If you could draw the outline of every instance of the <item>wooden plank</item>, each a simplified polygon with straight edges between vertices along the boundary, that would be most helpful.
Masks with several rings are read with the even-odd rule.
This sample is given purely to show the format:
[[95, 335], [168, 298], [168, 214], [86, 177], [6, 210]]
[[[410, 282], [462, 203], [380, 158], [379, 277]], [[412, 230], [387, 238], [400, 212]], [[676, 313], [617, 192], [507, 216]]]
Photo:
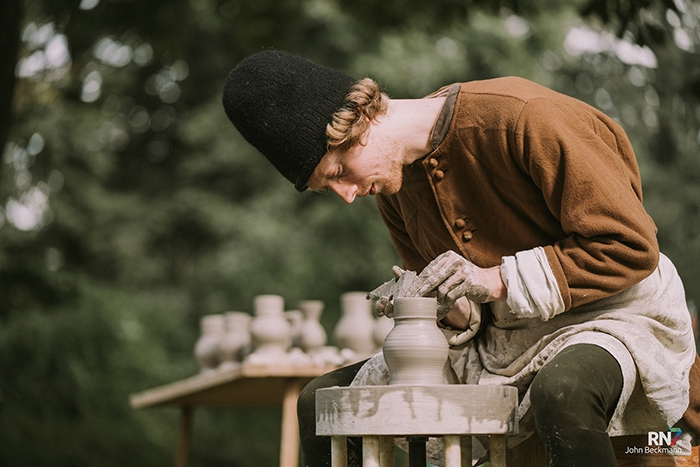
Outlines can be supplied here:
[[333, 436], [331, 439], [331, 467], [347, 467], [347, 438], [344, 436]]
[[295, 467], [298, 465], [299, 453], [299, 431], [297, 417], [297, 403], [298, 397], [303, 387], [298, 379], [292, 379], [286, 387], [282, 405], [282, 421], [280, 451], [280, 467]]
[[366, 434], [406, 436], [415, 435], [457, 434], [509, 434], [518, 432], [515, 412], [518, 402], [517, 391], [514, 387], [467, 385], [436, 385], [414, 386], [390, 385], [386, 386], [340, 387], [319, 389], [316, 393], [316, 435], [332, 435], [361, 436]]
[[444, 442], [444, 457], [445, 467], [462, 467], [462, 455], [461, 436], [457, 435], [445, 435], [443, 440]]
[[472, 467], [472, 453], [473, 455], [472, 446], [472, 436], [461, 436], [461, 454], [462, 460], [461, 467]]
[[386, 467], [380, 465], [380, 440], [378, 436], [365, 436], [362, 440], [362, 449], [363, 467]]
[[215, 370], [197, 375], [172, 383], [131, 395], [130, 402], [133, 408], [142, 408], [167, 405], [222, 406], [279, 405], [283, 399], [285, 382], [290, 378], [299, 378], [305, 383], [338, 367], [329, 365], [254, 365], [244, 364], [227, 370]]
[[506, 441], [505, 436], [501, 435], [492, 435], [490, 438], [490, 445], [489, 449], [490, 457], [490, 467], [506, 467]]
[[383, 467], [394, 467], [395, 463], [395, 442], [393, 436], [381, 436], [379, 440], [380, 442], [380, 465]]
[[175, 467], [187, 467], [189, 460], [191, 436], [192, 418], [192, 409], [188, 406], [183, 406], [181, 410], [181, 417], [175, 463]]
[[339, 367], [337, 365], [329, 364], [301, 365], [291, 365], [286, 363], [278, 364], [273, 363], [269, 364], [252, 364], [248, 362], [244, 362], [241, 368], [242, 376], [251, 378], [260, 377], [315, 377], [329, 372]]

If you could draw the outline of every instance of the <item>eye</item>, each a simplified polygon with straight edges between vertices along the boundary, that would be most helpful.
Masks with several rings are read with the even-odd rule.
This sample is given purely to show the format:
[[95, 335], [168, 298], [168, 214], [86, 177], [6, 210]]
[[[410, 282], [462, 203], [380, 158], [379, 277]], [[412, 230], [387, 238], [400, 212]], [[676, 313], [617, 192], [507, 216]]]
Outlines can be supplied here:
[[336, 170], [334, 174], [329, 177], [330, 180], [337, 180], [341, 179], [344, 175], [344, 171], [343, 171], [342, 167], [337, 170]]

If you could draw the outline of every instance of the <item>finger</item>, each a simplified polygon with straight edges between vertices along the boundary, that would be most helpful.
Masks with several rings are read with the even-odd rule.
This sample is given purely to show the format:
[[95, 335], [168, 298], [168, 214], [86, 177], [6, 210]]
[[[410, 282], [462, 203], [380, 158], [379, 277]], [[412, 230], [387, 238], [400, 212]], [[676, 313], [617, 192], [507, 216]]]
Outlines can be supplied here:
[[445, 287], [442, 291], [445, 301], [454, 301], [463, 296], [476, 303], [484, 303], [488, 301], [490, 294], [489, 288], [482, 284], [476, 284], [469, 281], [465, 281], [451, 287]]
[[396, 265], [395, 264], [392, 268], [392, 272], [394, 276], [394, 278], [398, 279], [399, 278], [404, 274], [405, 270], [400, 267]]
[[393, 301], [389, 301], [386, 305], [384, 309], [384, 316], [385, 316], [389, 318], [393, 318], [394, 316], [394, 310]]
[[431, 261], [423, 270], [418, 276], [427, 277], [433, 274], [435, 271], [443, 269], [448, 265], [457, 261], [450, 253], [453, 252], [449, 251], [440, 255]]
[[465, 295], [469, 288], [466, 284], [463, 283], [451, 289], [446, 293], [444, 301], [447, 303], [454, 304], [457, 300]]
[[378, 315], [381, 316], [384, 314], [384, 311], [389, 300], [389, 298], [387, 297], [380, 297], [375, 303], [375, 310]]
[[437, 270], [427, 271], [425, 275], [423, 275], [423, 271], [418, 277], [419, 286], [416, 292], [417, 295], [422, 296], [433, 291], [451, 276], [455, 273], [459, 266], [459, 263], [452, 263]]

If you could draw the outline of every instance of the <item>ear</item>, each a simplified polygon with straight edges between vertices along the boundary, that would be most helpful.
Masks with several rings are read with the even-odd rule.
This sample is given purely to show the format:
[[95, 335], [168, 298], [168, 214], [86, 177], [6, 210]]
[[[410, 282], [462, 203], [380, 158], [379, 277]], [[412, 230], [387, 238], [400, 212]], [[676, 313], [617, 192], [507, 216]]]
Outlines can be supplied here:
[[370, 123], [370, 119], [369, 118], [360, 106], [355, 106], [355, 111], [357, 115], [357, 120], [362, 119], [368, 124]]
[[358, 144], [362, 146], [366, 146], [368, 142], [370, 132], [372, 129], [372, 127], [369, 120], [367, 120], [367, 124], [368, 123], [367, 127], [360, 136]]

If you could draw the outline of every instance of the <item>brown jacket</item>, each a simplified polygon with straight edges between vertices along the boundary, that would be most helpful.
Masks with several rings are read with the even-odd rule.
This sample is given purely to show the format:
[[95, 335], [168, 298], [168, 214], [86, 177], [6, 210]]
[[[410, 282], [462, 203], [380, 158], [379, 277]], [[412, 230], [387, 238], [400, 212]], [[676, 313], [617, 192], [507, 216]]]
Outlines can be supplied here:
[[[499, 266], [502, 257], [539, 246], [543, 247], [567, 310], [618, 293], [641, 281], [656, 268], [659, 255], [655, 225], [643, 207], [641, 179], [632, 147], [622, 128], [610, 118], [591, 106], [523, 79], [513, 77], [457, 84], [449, 88], [447, 102], [433, 136], [437, 148], [430, 155], [405, 168], [402, 190], [393, 196], [377, 196], [378, 206], [406, 269], [419, 271], [438, 255], [451, 248], [480, 267]], [[700, 407], [700, 367], [698, 359], [691, 375], [691, 409]], [[695, 432], [700, 432], [700, 417], [695, 410], [685, 415]]]

